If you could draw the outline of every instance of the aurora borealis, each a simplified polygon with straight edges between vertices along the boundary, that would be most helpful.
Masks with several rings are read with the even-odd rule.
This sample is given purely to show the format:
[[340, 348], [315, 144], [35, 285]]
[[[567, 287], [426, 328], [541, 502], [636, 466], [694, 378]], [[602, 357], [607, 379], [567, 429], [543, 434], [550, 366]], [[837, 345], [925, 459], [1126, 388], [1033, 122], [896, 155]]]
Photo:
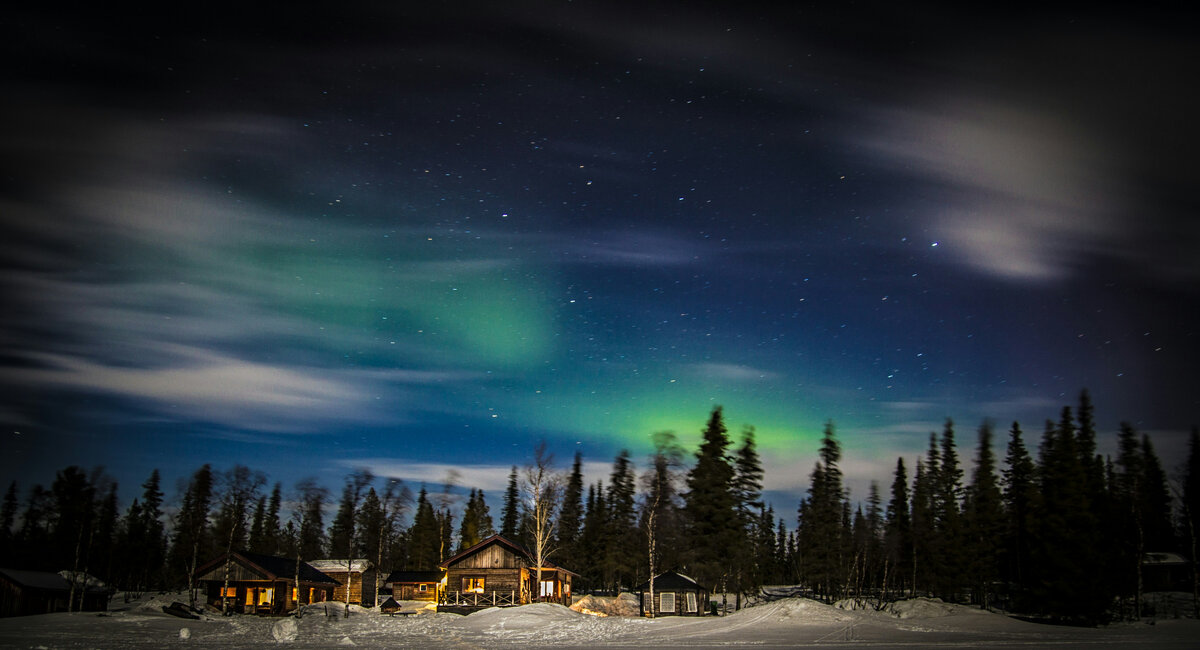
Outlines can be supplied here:
[[1019, 420], [1032, 439], [1087, 387], [1105, 446], [1122, 419], [1153, 435], [1169, 466], [1200, 408], [1196, 211], [1195, 42], [1170, 15], [1009, 11], [989, 17], [870, 6], [854, 16], [830, 9], [561, 2], [407, 7], [353, 2], [309, 11], [217, 6], [121, 16], [93, 8], [55, 14], [11, 9], [3, 130], [2, 279], [3, 475], [27, 487], [69, 464], [108, 467], [127, 495], [156, 466], [170, 482], [204, 463], [249, 465], [288, 485], [310, 474], [335, 486], [352, 466], [438, 484], [449, 467], [496, 496], [507, 472], [545, 438], [564, 466], [579, 448], [598, 479], [622, 446], [644, 459], [653, 432], [670, 429], [692, 446], [713, 405], [723, 405], [732, 435], [753, 424], [766, 462], [768, 488], [787, 512], [803, 490], [824, 422], [836, 422], [849, 483], [860, 499], [868, 479], [887, 481], [897, 455], [916, 456], [947, 416], [955, 419], [965, 461], [981, 419]]

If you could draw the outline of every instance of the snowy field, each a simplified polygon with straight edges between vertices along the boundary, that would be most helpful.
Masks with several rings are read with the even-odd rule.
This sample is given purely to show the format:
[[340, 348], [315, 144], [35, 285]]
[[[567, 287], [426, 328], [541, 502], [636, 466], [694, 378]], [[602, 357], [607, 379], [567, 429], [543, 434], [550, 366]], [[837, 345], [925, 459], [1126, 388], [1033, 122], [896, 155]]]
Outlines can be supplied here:
[[[376, 648], [611, 647], [764, 647], [857, 646], [877, 648], [956, 647], [1029, 647], [1200, 648], [1200, 621], [1170, 620], [1087, 629], [1030, 624], [974, 609], [921, 599], [897, 603], [887, 612], [842, 609], [804, 599], [790, 598], [751, 607], [725, 617], [648, 619], [626, 616], [603, 617], [580, 613], [559, 605], [537, 604], [514, 608], [484, 610], [468, 616], [425, 611], [406, 616], [390, 616], [352, 606], [348, 620], [339, 604], [309, 606], [301, 619], [205, 616], [202, 620], [187, 620], [163, 614], [160, 606], [182, 598], [178, 595], [147, 597], [127, 605], [118, 597], [109, 613], [56, 614], [0, 619], [0, 648], [256, 648], [266, 645], [318, 648], [353, 646]], [[628, 604], [608, 598], [610, 611], [623, 611]], [[405, 603], [407, 611], [416, 611], [422, 603]]]

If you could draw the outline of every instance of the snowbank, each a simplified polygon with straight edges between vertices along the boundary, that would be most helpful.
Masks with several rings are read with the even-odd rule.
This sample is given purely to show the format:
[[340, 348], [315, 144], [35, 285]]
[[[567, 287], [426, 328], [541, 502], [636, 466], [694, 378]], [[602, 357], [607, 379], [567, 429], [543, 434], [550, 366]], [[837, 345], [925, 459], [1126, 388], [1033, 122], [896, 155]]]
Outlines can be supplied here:
[[962, 607], [947, 603], [937, 598], [916, 598], [889, 603], [880, 610], [901, 619], [930, 618], [944, 617], [952, 614]]
[[628, 593], [623, 593], [616, 597], [603, 597], [588, 595], [583, 597], [571, 605], [570, 609], [581, 613], [599, 616], [612, 616], [635, 617], [640, 616], [638, 596]]

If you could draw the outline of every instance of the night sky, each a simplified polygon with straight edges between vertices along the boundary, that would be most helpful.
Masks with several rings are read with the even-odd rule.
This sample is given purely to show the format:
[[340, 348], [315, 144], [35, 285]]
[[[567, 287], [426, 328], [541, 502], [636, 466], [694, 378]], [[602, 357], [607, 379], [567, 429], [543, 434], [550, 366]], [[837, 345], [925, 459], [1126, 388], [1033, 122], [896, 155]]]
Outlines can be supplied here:
[[580, 449], [595, 481], [625, 446], [643, 468], [653, 432], [672, 429], [693, 449], [713, 405], [723, 405], [732, 436], [754, 425], [774, 500], [790, 521], [808, 480], [824, 423], [835, 422], [855, 500], [872, 478], [887, 486], [898, 454], [912, 463], [947, 416], [955, 419], [964, 463], [973, 456], [976, 429], [985, 417], [996, 420], [1000, 455], [1010, 422], [1019, 419], [1034, 450], [1045, 422], [1090, 389], [1104, 452], [1122, 419], [1151, 434], [1169, 471], [1177, 467], [1188, 429], [1200, 420], [1200, 222], [1197, 218], [1200, 49], [1184, 16], [1132, 9], [954, 14], [891, 4], [855, 12], [733, 3], [332, 3], [318, 8], [217, 2], [124, 14], [110, 6], [5, 10], [0, 114], [1, 480], [48, 484], [65, 465], [106, 466], [128, 501], [152, 469], [161, 469], [167, 492], [202, 463], [250, 465], [286, 485], [313, 475], [335, 489], [354, 466], [434, 486], [456, 467], [463, 485], [485, 488], [496, 513], [506, 474], [544, 438], [564, 469]]

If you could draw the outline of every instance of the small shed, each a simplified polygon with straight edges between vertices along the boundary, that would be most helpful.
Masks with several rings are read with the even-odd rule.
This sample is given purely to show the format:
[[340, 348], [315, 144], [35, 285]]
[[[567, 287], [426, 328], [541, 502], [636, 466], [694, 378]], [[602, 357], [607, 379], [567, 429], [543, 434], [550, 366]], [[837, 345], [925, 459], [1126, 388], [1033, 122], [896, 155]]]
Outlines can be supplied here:
[[386, 577], [386, 584], [392, 593], [392, 597], [399, 601], [408, 600], [437, 602], [438, 590], [444, 574], [440, 571], [394, 571]]
[[[222, 601], [227, 599], [231, 611], [267, 615], [281, 615], [301, 605], [330, 600], [338, 582], [305, 562], [299, 562], [299, 581], [297, 589], [297, 559], [245, 552], [233, 552], [227, 556], [223, 555], [196, 569], [196, 579], [203, 587], [207, 605], [218, 610], [222, 609]], [[229, 569], [229, 587], [225, 589], [225, 575], [227, 562]]]
[[522, 605], [534, 602], [551, 602], [569, 606], [571, 602], [571, 581], [575, 573], [546, 561], [541, 568], [540, 585], [538, 581], [538, 569], [531, 553], [522, 546], [500, 535], [494, 535], [446, 560], [440, 565], [446, 572], [445, 583], [438, 602], [438, 611], [467, 613], [488, 607]]
[[337, 581], [339, 585], [335, 589], [331, 600], [344, 603], [347, 599], [347, 588], [350, 593], [349, 602], [367, 607], [375, 607], [377, 592], [376, 579], [376, 572], [371, 562], [366, 559], [321, 559], [309, 561], [313, 567]]
[[[0, 617], [18, 616], [73, 611], [106, 611], [110, 590], [96, 579], [80, 574], [81, 579], [76, 580], [76, 588], [73, 595], [70, 580], [58, 573], [12, 569], [0, 569]], [[76, 600], [71, 604], [72, 595]]]
[[674, 571], [655, 575], [653, 601], [651, 603], [650, 584], [649, 580], [637, 587], [644, 616], [653, 611], [654, 616], [705, 616], [708, 612], [709, 590], [687, 576]]

